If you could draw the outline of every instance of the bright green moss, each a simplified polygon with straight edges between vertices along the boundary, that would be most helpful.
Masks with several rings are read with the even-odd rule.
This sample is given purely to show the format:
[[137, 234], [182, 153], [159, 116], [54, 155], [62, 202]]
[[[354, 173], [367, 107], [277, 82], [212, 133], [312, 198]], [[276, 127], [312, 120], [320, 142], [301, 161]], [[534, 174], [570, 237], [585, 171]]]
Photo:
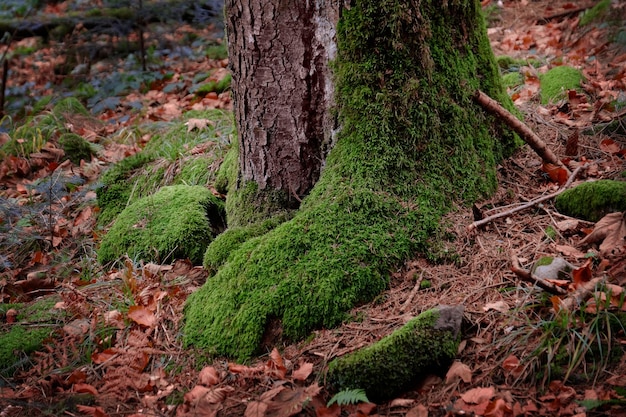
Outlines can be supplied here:
[[440, 373], [446, 369], [456, 355], [460, 337], [452, 331], [434, 329], [440, 313], [434, 308], [421, 314], [396, 331], [374, 344], [350, 354], [332, 361], [328, 367], [327, 382], [334, 390], [363, 389], [370, 401], [379, 402], [394, 398], [405, 390], [413, 387], [417, 383], [416, 379], [429, 373]]
[[626, 211], [626, 181], [600, 180], [596, 181], [583, 183], [571, 189], [567, 190], [558, 196], [555, 201], [556, 208], [562, 213], [571, 216], [594, 222], [596, 222], [610, 212]]
[[[285, 339], [300, 339], [317, 327], [332, 327], [343, 321], [349, 308], [372, 299], [387, 287], [389, 270], [416, 253], [429, 251], [428, 238], [438, 232], [440, 218], [457, 202], [471, 202], [494, 191], [496, 184], [495, 162], [515, 148], [515, 138], [471, 100], [474, 90], [479, 88], [512, 110], [512, 104], [503, 88], [477, 2], [455, 2], [444, 7], [439, 1], [421, 0], [410, 5], [400, 0], [362, 0], [343, 12], [338, 29], [338, 57], [334, 64], [336, 92], [341, 129], [336, 146], [331, 150], [321, 177], [294, 217], [265, 234], [249, 239], [230, 254], [218, 273], [189, 298], [185, 313], [185, 343], [242, 360], [260, 352], [266, 326], [280, 323]], [[289, 197], [259, 191], [255, 183], [244, 183], [229, 193], [227, 200], [229, 226], [244, 226], [289, 209]], [[261, 198], [261, 216], [256, 210]]]
[[512, 89], [519, 86], [523, 84], [523, 76], [518, 72], [509, 72], [511, 73], [504, 74], [502, 78], [504, 87]]
[[204, 187], [196, 186], [175, 185], [161, 188], [156, 194], [137, 200], [122, 211], [109, 231], [102, 240], [98, 252], [98, 258], [101, 263], [113, 262], [127, 255], [134, 259], [140, 258], [159, 262], [167, 259], [188, 258], [195, 264], [201, 263], [204, 252], [214, 236], [224, 228], [224, 219], [223, 203]]
[[236, 184], [238, 173], [238, 159], [239, 155], [237, 142], [231, 144], [231, 147], [224, 157], [224, 159], [219, 168], [216, 174], [215, 183], [215, 187], [217, 191], [223, 194], [227, 193], [230, 185]]
[[603, 15], [608, 11], [611, 6], [611, 0], [601, 0], [593, 7], [585, 11], [582, 15], [579, 22], [579, 26], [585, 26], [587, 25], [599, 17]]
[[581, 90], [581, 83], [584, 79], [584, 78], [580, 70], [567, 66], [558, 66], [551, 69], [540, 77], [541, 99], [542, 104], [546, 104], [550, 102], [554, 102], [559, 100], [565, 98], [568, 90]]
[[54, 304], [59, 301], [59, 297], [49, 297], [30, 304], [6, 304], [0, 303], [0, 311], [4, 314], [10, 309], [15, 309], [18, 313], [15, 324], [0, 327], [0, 376], [10, 376], [16, 371], [24, 366], [24, 358], [42, 347], [44, 341], [56, 330], [52, 325], [58, 324], [60, 319], [66, 314], [62, 311], [53, 309]]
[[87, 162], [91, 162], [91, 156], [96, 153], [94, 147], [82, 137], [73, 133], [66, 133], [59, 138], [59, 144], [64, 151], [68, 159], [73, 163], [78, 165], [82, 159]]

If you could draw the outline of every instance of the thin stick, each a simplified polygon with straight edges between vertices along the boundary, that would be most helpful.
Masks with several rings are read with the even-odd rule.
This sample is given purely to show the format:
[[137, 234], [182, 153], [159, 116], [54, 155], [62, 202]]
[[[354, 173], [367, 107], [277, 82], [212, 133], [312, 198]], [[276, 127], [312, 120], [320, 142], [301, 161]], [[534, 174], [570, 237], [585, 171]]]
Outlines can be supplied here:
[[526, 143], [540, 156], [543, 161], [556, 165], [566, 170], [568, 177], [571, 173], [568, 169], [547, 146], [545, 142], [540, 138], [528, 127], [503, 107], [496, 101], [481, 91], [477, 89], [474, 94], [474, 99], [488, 111], [493, 114], [499, 117], [510, 127], [519, 134]]
[[573, 181], [584, 166], [581, 165], [572, 173], [565, 184], [557, 191], [553, 193], [528, 202], [522, 205], [503, 212], [497, 213], [493, 215], [472, 223], [466, 228], [470, 231], [499, 218], [505, 217], [522, 210], [529, 208], [547, 200], [549, 200], [557, 196], [569, 188]]
[[420, 288], [422, 282], [423, 280], [424, 272], [423, 270], [418, 279], [417, 279], [415, 284], [409, 296], [402, 306], [400, 310], [401, 312], [405, 312], [407, 308], [411, 303], [417, 292]]

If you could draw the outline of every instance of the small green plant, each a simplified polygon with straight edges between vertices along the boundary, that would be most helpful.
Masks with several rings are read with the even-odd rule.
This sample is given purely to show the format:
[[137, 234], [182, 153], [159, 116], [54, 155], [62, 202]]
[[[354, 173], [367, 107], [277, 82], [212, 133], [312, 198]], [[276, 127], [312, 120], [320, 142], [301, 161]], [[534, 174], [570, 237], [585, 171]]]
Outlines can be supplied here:
[[341, 406], [355, 404], [361, 402], [369, 402], [365, 392], [363, 389], [346, 389], [348, 390], [343, 390], [335, 394], [328, 402], [327, 407], [329, 407], [336, 403]]

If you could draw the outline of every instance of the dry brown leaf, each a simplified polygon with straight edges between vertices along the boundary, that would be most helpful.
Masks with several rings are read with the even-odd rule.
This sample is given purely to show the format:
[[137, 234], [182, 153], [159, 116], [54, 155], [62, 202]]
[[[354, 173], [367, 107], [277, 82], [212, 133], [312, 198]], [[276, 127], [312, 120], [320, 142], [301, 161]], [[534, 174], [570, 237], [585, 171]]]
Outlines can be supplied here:
[[76, 405], [77, 409], [80, 413], [91, 416], [96, 417], [108, 417], [108, 414], [106, 413], [102, 407], [96, 406], [97, 407], [82, 405]]
[[157, 321], [156, 317], [153, 312], [152, 312], [143, 306], [135, 306], [137, 305], [129, 307], [128, 313], [128, 318], [134, 321], [138, 324], [146, 327], [151, 328], [155, 325]]
[[428, 409], [425, 405], [419, 404], [408, 411], [405, 417], [428, 417]]
[[605, 216], [597, 222], [593, 232], [580, 241], [580, 245], [587, 245], [593, 243], [602, 242], [599, 247], [600, 253], [604, 256], [611, 254], [615, 250], [622, 250], [626, 237], [626, 221], [624, 212], [615, 212]]
[[298, 387], [295, 389], [285, 389], [278, 393], [268, 405], [266, 416], [271, 417], [291, 417], [301, 412], [304, 404], [309, 402], [314, 397], [319, 394], [321, 389], [316, 383], [308, 387]]
[[501, 312], [501, 313], [505, 313], [509, 311], [509, 306], [503, 301], [499, 301], [495, 302], [486, 304], [483, 308], [483, 311], [487, 312], [491, 310], [495, 310]]
[[214, 126], [215, 123], [211, 120], [207, 119], [191, 118], [185, 123], [187, 126], [187, 132], [190, 132], [196, 129], [200, 131], [204, 129], [208, 126]]
[[499, 398], [489, 403], [484, 415], [486, 417], [508, 417], [512, 415], [513, 409], [503, 398]]
[[268, 407], [268, 405], [266, 402], [258, 401], [252, 401], [247, 404], [244, 414], [244, 417], [264, 417]]
[[221, 381], [218, 373], [216, 369], [212, 366], [207, 366], [201, 370], [198, 376], [199, 383], [205, 386], [209, 387], [217, 384]]
[[521, 365], [519, 360], [516, 356], [511, 354], [503, 362], [502, 367], [509, 373], [515, 377], [519, 376], [523, 370], [523, 366]]
[[73, 392], [80, 393], [86, 393], [91, 394], [95, 396], [99, 394], [98, 393], [97, 389], [93, 386], [89, 384], [83, 383], [75, 383], [73, 387]]
[[293, 372], [292, 376], [294, 380], [298, 380], [303, 381], [307, 379], [309, 377], [313, 370], [313, 364], [308, 362], [306, 362], [301, 365], [297, 370]]
[[455, 361], [451, 366], [446, 375], [445, 382], [449, 384], [459, 379], [466, 383], [471, 383], [472, 377], [472, 372], [470, 368], [465, 364], [459, 361]]
[[390, 404], [390, 407], [407, 407], [415, 403], [415, 399], [410, 399], [399, 398], [392, 400]]
[[478, 404], [485, 401], [490, 400], [495, 396], [495, 387], [485, 387], [483, 388], [475, 388], [468, 391], [461, 395], [462, 400], [469, 404]]
[[571, 246], [567, 245], [556, 245], [556, 250], [560, 252], [562, 254], [566, 256], [571, 257], [578, 259], [584, 258], [585, 257], [585, 253]]

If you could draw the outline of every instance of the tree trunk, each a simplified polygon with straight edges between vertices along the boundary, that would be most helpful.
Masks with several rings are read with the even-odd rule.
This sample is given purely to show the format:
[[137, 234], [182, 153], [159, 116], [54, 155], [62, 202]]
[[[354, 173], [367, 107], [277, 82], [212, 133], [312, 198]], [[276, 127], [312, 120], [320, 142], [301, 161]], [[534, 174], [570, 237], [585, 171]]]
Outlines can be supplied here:
[[[335, 28], [339, 15], [339, 1], [263, 0], [228, 0], [226, 5], [229, 48], [233, 78], [233, 91], [240, 149], [239, 160], [242, 182], [255, 182], [259, 190], [282, 191], [281, 205], [294, 209], [318, 180], [323, 160], [331, 142], [334, 122], [329, 110], [333, 102], [333, 92], [329, 61], [335, 58]], [[231, 223], [236, 223], [237, 211], [236, 207], [231, 213]], [[260, 198], [256, 194], [251, 197], [252, 202]], [[251, 204], [250, 198], [241, 204]], [[242, 219], [241, 223], [247, 223], [251, 219]]]
[[[348, 309], [374, 298], [387, 287], [389, 270], [420, 252], [430, 260], [444, 260], [447, 252], [439, 220], [454, 204], [472, 202], [496, 190], [496, 162], [514, 148], [515, 138], [471, 99], [477, 88], [511, 108], [512, 104], [504, 92], [486, 32], [478, 1], [402, 0], [303, 1], [273, 0], [232, 0], [227, 3], [230, 50], [235, 82], [235, 109], [240, 132], [240, 177], [230, 185], [227, 201], [229, 228], [208, 247], [204, 264], [219, 270], [189, 301], [186, 312], [185, 342], [241, 360], [262, 351], [280, 339], [299, 339], [316, 327], [333, 327], [345, 319]], [[314, 185], [291, 220], [276, 217], [249, 227], [239, 227], [272, 216], [305, 194]], [[321, 170], [324, 144], [335, 142]], [[338, 45], [334, 57], [333, 35]]]

